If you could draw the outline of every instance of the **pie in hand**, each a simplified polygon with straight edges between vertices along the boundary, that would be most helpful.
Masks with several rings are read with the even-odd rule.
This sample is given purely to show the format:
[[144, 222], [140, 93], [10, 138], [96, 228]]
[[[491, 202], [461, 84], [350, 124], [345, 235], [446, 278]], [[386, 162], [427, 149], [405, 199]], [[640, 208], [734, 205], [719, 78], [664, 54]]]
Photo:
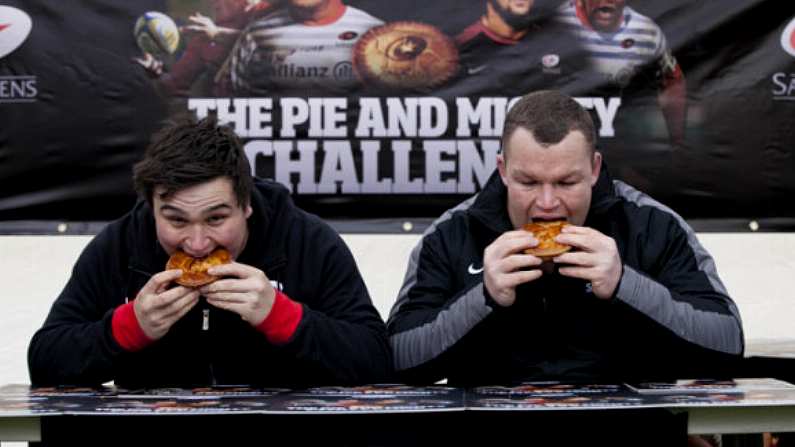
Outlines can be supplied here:
[[557, 243], [554, 239], [561, 231], [563, 227], [569, 225], [565, 220], [555, 220], [553, 221], [540, 221], [528, 223], [523, 226], [524, 230], [532, 232], [534, 236], [539, 242], [537, 246], [524, 250], [524, 254], [530, 254], [538, 257], [544, 260], [548, 260], [554, 257], [569, 251], [572, 247], [568, 245]]
[[229, 263], [231, 262], [231, 256], [227, 250], [223, 248], [217, 248], [207, 256], [200, 258], [194, 258], [181, 251], [175, 252], [169, 259], [166, 265], [166, 270], [177, 269], [182, 269], [182, 276], [176, 279], [176, 283], [188, 287], [199, 287], [211, 283], [220, 278], [207, 273], [208, 269], [213, 266]]

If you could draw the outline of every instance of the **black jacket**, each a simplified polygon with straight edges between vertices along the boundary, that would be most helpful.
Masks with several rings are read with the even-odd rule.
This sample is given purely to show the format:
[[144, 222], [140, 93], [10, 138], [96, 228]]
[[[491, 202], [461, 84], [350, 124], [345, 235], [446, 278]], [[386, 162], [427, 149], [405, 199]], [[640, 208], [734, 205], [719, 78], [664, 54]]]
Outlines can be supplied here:
[[608, 301], [595, 297], [586, 281], [546, 273], [539, 280], [518, 286], [515, 305], [502, 309], [488, 295], [481, 279], [483, 250], [503, 232], [513, 229], [506, 211], [506, 190], [496, 171], [479, 194], [448, 211], [430, 227], [412, 253], [404, 283], [387, 324], [397, 369], [408, 382], [427, 382], [447, 378], [452, 385], [469, 385], [550, 379], [585, 380], [625, 380], [724, 373], [743, 353], [743, 338], [739, 314], [718, 277], [712, 259], [696, 239], [694, 233], [678, 215], [622, 182], [610, 180], [605, 167], [594, 188], [592, 202], [585, 224], [615, 239], [624, 269], [614, 297]]
[[[168, 256], [157, 241], [151, 207], [142, 202], [121, 219], [111, 223], [88, 244], [74, 267], [71, 278], [55, 302], [42, 328], [37, 331], [30, 344], [28, 356], [31, 381], [35, 385], [68, 384], [97, 384], [112, 380], [119, 386], [136, 387], [242, 384], [294, 387], [323, 384], [361, 384], [387, 380], [391, 369], [391, 357], [383, 322], [373, 305], [350, 251], [338, 235], [320, 219], [296, 208], [284, 187], [272, 182], [256, 181], [251, 200], [253, 215], [248, 219], [249, 235], [246, 247], [236, 261], [259, 268], [292, 299], [303, 305], [303, 317], [287, 344], [276, 346], [236, 314], [209, 306], [203, 299], [162, 338], [139, 352], [127, 352], [120, 347], [112, 336], [111, 323], [114, 310], [128, 299], [132, 300], [152, 275], [164, 270]], [[202, 330], [203, 311], [209, 310], [209, 329]]]

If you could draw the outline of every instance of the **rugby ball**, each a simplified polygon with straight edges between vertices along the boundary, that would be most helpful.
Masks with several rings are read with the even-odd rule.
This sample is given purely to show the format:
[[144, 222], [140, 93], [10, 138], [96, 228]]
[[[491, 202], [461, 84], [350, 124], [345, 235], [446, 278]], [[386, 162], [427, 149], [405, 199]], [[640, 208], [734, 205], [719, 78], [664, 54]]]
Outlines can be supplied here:
[[144, 52], [152, 54], [155, 57], [174, 54], [179, 45], [180, 38], [179, 29], [176, 24], [169, 16], [159, 12], [151, 11], [145, 13], [137, 19], [134, 29], [134, 37], [140, 49]]

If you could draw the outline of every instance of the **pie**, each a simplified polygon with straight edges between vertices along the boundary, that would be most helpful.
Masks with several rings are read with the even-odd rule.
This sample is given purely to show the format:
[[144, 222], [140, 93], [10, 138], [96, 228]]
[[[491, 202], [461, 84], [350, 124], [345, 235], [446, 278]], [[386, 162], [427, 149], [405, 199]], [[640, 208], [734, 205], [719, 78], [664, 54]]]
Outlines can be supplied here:
[[206, 273], [210, 267], [231, 262], [231, 256], [228, 251], [223, 248], [218, 248], [206, 256], [201, 258], [194, 258], [181, 251], [175, 252], [169, 259], [166, 265], [166, 270], [177, 269], [182, 269], [182, 276], [176, 279], [176, 283], [188, 287], [199, 287], [213, 282], [220, 278]]
[[569, 225], [565, 220], [556, 220], [554, 221], [540, 221], [528, 223], [523, 226], [524, 230], [532, 232], [534, 236], [539, 242], [538, 246], [524, 250], [524, 254], [530, 254], [538, 257], [547, 260], [571, 250], [571, 246], [558, 243], [554, 239], [561, 231], [563, 227]]
[[372, 28], [361, 37], [353, 49], [353, 65], [357, 75], [367, 83], [387, 89], [422, 89], [439, 86], [448, 80], [458, 71], [459, 57], [457, 48], [453, 40], [435, 27], [425, 23], [410, 21], [396, 21]]

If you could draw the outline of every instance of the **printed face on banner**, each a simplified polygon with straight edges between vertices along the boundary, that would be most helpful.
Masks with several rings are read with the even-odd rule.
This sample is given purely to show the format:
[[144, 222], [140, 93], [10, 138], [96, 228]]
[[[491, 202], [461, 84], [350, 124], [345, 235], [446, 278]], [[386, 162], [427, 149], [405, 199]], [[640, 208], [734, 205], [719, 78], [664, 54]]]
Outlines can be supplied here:
[[156, 188], [153, 195], [153, 204], [158, 241], [169, 256], [180, 249], [192, 257], [204, 257], [218, 247], [225, 247], [235, 260], [242, 252], [247, 241], [248, 229], [246, 220], [253, 212], [249, 205], [242, 207], [238, 204], [231, 181], [226, 177], [217, 179], [183, 189], [165, 198], [161, 197], [162, 188]]
[[330, 0], [287, 0], [287, 4], [292, 8], [307, 9], [315, 9], [324, 7], [329, 4]]
[[590, 24], [598, 31], [607, 32], [613, 32], [618, 30], [622, 21], [625, 4], [625, 0], [578, 0], [581, 6], [586, 13]]
[[527, 26], [530, 15], [534, 2], [534, 0], [488, 0], [488, 1], [501, 18], [515, 29], [520, 29]]
[[543, 146], [536, 141], [532, 132], [520, 127], [516, 129], [508, 140], [504, 153], [498, 156], [498, 168], [503, 182], [507, 189], [507, 207], [511, 222], [516, 229], [520, 228], [526, 223], [535, 220], [564, 219], [575, 225], [581, 225], [585, 222], [591, 201], [591, 189], [598, 177], [601, 165], [601, 155], [597, 151], [593, 155], [582, 133], [578, 131], [571, 132], [557, 144]]
[[532, 7], [534, 2], [533, 0], [497, 0], [492, 3], [496, 3], [496, 6], [503, 10], [515, 15], [519, 16], [528, 14]]
[[216, 22], [224, 22], [238, 16], [246, 11], [248, 4], [248, 0], [214, 0], [212, 4]]

